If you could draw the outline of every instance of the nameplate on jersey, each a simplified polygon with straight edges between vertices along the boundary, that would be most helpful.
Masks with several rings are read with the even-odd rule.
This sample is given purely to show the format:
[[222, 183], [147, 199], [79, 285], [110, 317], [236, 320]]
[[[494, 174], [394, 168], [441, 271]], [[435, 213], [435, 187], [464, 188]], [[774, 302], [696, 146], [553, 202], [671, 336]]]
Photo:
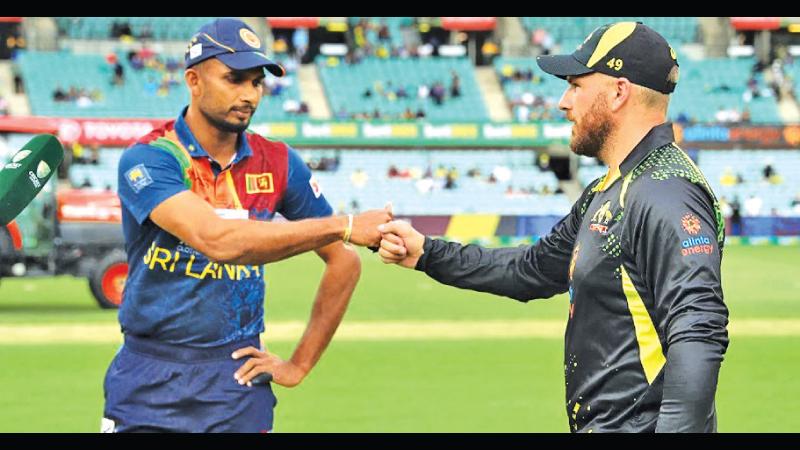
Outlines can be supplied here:
[[219, 217], [228, 220], [242, 219], [247, 220], [249, 217], [249, 211], [245, 209], [230, 209], [216, 208], [215, 211]]
[[274, 193], [273, 174], [271, 173], [250, 174], [249, 172], [246, 176], [246, 194], [270, 193]]

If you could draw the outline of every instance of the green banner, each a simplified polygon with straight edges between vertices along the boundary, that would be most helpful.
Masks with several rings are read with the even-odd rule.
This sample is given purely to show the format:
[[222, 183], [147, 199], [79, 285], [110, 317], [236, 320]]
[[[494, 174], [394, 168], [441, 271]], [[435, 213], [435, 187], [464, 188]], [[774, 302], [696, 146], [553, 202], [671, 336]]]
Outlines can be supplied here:
[[251, 130], [264, 136], [298, 146], [320, 145], [377, 146], [474, 147], [523, 147], [546, 146], [553, 144], [568, 144], [571, 131], [571, 122], [520, 123], [458, 122], [433, 123], [401, 122], [331, 122], [310, 120], [306, 121], [260, 123], [251, 125]]

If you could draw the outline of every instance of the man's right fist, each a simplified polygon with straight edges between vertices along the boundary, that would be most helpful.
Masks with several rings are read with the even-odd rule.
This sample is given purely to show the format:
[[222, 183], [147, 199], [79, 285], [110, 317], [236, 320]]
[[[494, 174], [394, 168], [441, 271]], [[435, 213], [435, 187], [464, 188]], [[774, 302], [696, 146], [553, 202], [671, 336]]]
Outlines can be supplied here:
[[398, 264], [407, 268], [414, 268], [421, 256], [424, 252], [423, 248], [425, 240], [425, 236], [413, 228], [408, 222], [402, 221], [393, 221], [377, 227], [383, 234], [379, 254], [383, 262], [389, 264]]
[[378, 226], [387, 223], [393, 219], [391, 204], [387, 204], [383, 210], [371, 210], [354, 216], [352, 230], [349, 241], [358, 246], [376, 247], [380, 244], [381, 238], [381, 233], [378, 229]]

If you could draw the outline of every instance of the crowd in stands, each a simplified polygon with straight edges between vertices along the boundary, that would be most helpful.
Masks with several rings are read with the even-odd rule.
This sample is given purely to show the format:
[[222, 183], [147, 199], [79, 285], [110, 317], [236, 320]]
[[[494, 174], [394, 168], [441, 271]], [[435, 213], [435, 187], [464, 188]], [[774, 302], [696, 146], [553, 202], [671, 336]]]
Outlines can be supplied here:
[[507, 62], [500, 67], [499, 78], [502, 87], [512, 83], [521, 83], [525, 88], [513, 95], [508, 95], [508, 100], [513, 112], [514, 119], [519, 122], [525, 122], [543, 120], [554, 120], [564, 118], [564, 114], [558, 107], [559, 98], [544, 94], [541, 89], [542, 84], [546, 82], [546, 79], [535, 73], [531, 67], [521, 68]]
[[347, 36], [348, 51], [344, 59], [347, 64], [359, 64], [364, 58], [375, 57], [380, 59], [416, 57], [420, 56], [419, 49], [420, 40], [416, 28], [416, 18], [405, 18], [400, 25], [402, 35], [402, 45], [396, 44], [397, 40], [393, 40], [386, 18], [381, 18], [378, 22], [373, 18], [362, 17], [348, 29]]
[[403, 120], [407, 121], [419, 119], [424, 119], [427, 115], [423, 104], [429, 101], [438, 106], [443, 106], [448, 99], [458, 98], [462, 95], [460, 78], [457, 72], [451, 70], [449, 87], [447, 87], [439, 80], [429, 84], [424, 83], [414, 86], [406, 86], [402, 84], [396, 84], [391, 80], [384, 82], [376, 79], [371, 86], [366, 87], [361, 96], [365, 99], [374, 99], [379, 98], [390, 103], [400, 100], [406, 100], [415, 98], [419, 103], [414, 111], [411, 107], [406, 107], [403, 112], [395, 115], [389, 114], [376, 107], [371, 111], [361, 111], [353, 112], [349, 111], [343, 106], [335, 113], [335, 117], [340, 120], [351, 119], [367, 120], [371, 119], [382, 120]]
[[57, 86], [53, 92], [52, 97], [55, 102], [73, 102], [77, 106], [83, 108], [91, 106], [96, 103], [102, 102], [104, 97], [102, 91], [96, 88], [88, 89], [84, 87], [70, 86], [68, 90], [64, 90], [61, 86]]

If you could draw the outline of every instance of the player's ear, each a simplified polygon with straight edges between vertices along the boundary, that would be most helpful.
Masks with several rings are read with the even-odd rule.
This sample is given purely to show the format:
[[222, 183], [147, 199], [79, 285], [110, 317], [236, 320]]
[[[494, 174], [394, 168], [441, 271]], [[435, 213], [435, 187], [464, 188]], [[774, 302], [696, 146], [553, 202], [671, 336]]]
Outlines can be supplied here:
[[186, 70], [184, 75], [187, 86], [193, 96], [200, 96], [200, 74], [196, 66], [190, 68]]

